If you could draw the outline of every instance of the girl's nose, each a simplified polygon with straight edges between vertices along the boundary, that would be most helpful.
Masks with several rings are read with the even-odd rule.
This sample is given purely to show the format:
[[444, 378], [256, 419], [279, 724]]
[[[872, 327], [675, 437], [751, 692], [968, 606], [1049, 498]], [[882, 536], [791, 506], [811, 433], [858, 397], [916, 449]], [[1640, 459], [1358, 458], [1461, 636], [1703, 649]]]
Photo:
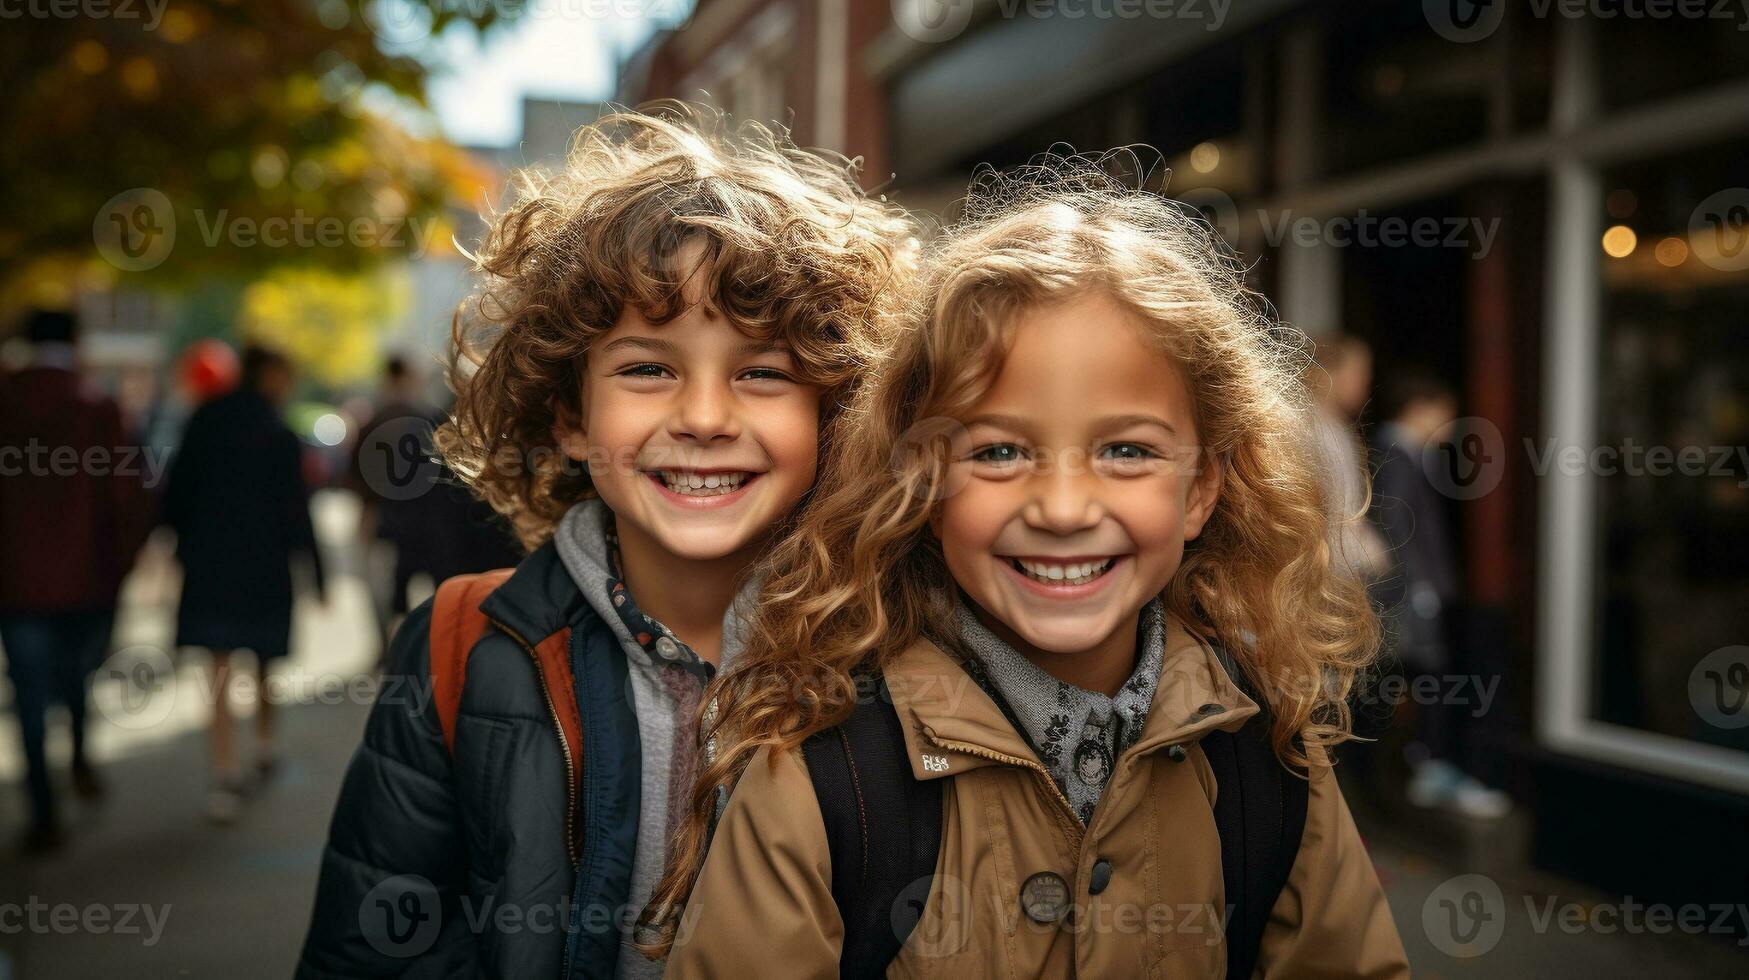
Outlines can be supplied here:
[[1098, 524], [1103, 517], [1103, 508], [1098, 500], [1093, 476], [1067, 467], [1061, 467], [1050, 473], [1033, 477], [1033, 491], [1027, 503], [1023, 516], [1029, 525], [1056, 534], [1069, 534], [1089, 529]]

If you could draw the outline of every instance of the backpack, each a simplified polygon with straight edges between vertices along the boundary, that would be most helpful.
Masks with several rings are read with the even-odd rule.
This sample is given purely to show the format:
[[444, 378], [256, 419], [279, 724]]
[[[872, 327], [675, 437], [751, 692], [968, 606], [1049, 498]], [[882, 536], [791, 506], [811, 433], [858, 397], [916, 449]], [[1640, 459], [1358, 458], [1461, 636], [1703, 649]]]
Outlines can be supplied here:
[[[840, 964], [840, 978], [882, 978], [922, 914], [939, 854], [943, 779], [917, 780], [911, 770], [900, 722], [884, 681], [878, 681], [873, 698], [860, 699], [850, 717], [838, 727], [811, 735], [801, 746], [827, 830], [832, 871], [832, 892], [846, 930]], [[1228, 980], [1249, 980], [1256, 968], [1264, 929], [1299, 852], [1310, 788], [1306, 779], [1282, 766], [1270, 744], [1267, 711], [1260, 711], [1238, 732], [1211, 731], [1200, 741], [1219, 788], [1213, 815], [1220, 838], [1223, 882], [1230, 910], [1226, 922]], [[1252, 693], [1238, 670], [1233, 672], [1248, 695]]]
[[[487, 572], [447, 578], [436, 590], [428, 635], [429, 663], [433, 696], [446, 746], [453, 755], [456, 725], [466, 674], [467, 659], [477, 641], [494, 625], [479, 605], [512, 575], [514, 569], [507, 568]], [[561, 631], [530, 648], [549, 691], [570, 692], [575, 684], [566, 646], [567, 631]], [[559, 726], [573, 759], [581, 760], [582, 722], [574, 697], [552, 698]], [[520, 637], [512, 637], [526, 647]]]

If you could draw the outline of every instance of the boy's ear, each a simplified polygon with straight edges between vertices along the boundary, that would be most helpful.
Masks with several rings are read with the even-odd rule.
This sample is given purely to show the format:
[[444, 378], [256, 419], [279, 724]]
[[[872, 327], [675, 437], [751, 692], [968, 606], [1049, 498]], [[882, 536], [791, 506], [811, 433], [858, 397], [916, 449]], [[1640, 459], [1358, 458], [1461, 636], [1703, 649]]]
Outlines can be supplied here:
[[1184, 537], [1187, 542], [1198, 537], [1209, 518], [1213, 513], [1224, 485], [1225, 463], [1223, 459], [1205, 451], [1202, 455], [1201, 466], [1191, 480], [1186, 499], [1184, 530]]
[[586, 462], [588, 457], [588, 438], [581, 412], [562, 404], [555, 405], [552, 433], [555, 444], [564, 455], [577, 462]]

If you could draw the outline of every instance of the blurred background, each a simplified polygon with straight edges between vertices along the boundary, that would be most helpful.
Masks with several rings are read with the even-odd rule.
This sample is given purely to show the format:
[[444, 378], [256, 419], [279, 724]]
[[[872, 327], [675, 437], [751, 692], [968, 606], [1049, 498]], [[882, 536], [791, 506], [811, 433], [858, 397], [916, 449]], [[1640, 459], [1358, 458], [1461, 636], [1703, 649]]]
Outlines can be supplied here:
[[1314, 336], [1328, 451], [1375, 474], [1369, 518], [1344, 530], [1355, 566], [1390, 614], [1391, 656], [1355, 699], [1362, 732], [1340, 769], [1419, 976], [1745, 976], [1749, 961], [1749, 4], [1667, 0], [271, 0], [0, 0], [0, 582], [0, 979], [108, 974], [225, 977], [295, 965], [338, 782], [376, 692], [374, 670], [387, 630], [445, 576], [514, 562], [511, 540], [429, 455], [429, 426], [444, 413], [450, 314], [470, 290], [467, 250], [518, 168], [558, 166], [571, 133], [611, 104], [680, 97], [789, 127], [798, 142], [862, 159], [865, 185], [931, 220], [947, 220], [976, 166], [1015, 167], [1045, 149], [1135, 147], [1112, 166], [1202, 211], [1244, 258], [1284, 320]]

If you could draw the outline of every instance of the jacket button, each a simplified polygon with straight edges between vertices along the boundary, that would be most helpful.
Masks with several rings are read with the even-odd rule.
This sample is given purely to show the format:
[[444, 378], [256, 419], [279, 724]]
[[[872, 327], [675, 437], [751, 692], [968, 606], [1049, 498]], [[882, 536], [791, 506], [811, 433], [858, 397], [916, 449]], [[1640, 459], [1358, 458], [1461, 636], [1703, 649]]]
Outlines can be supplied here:
[[1206, 717], [1221, 713], [1225, 710], [1221, 705], [1213, 703], [1207, 703], [1200, 706], [1197, 711], [1198, 715]]
[[1039, 872], [1026, 879], [1021, 889], [1021, 904], [1028, 919], [1041, 924], [1049, 924], [1062, 919], [1067, 913], [1069, 906], [1069, 886], [1061, 876], [1051, 872]]
[[1109, 860], [1101, 858], [1095, 862], [1092, 868], [1089, 885], [1090, 894], [1097, 895], [1103, 892], [1110, 882], [1113, 871], [1113, 866]]
[[1167, 752], [1168, 757], [1174, 762], [1181, 763], [1187, 758], [1187, 750], [1180, 744], [1173, 744], [1168, 747]]
[[666, 659], [672, 660], [678, 658], [680, 654], [679, 646], [673, 639], [663, 636], [658, 639], [655, 644], [657, 652]]

